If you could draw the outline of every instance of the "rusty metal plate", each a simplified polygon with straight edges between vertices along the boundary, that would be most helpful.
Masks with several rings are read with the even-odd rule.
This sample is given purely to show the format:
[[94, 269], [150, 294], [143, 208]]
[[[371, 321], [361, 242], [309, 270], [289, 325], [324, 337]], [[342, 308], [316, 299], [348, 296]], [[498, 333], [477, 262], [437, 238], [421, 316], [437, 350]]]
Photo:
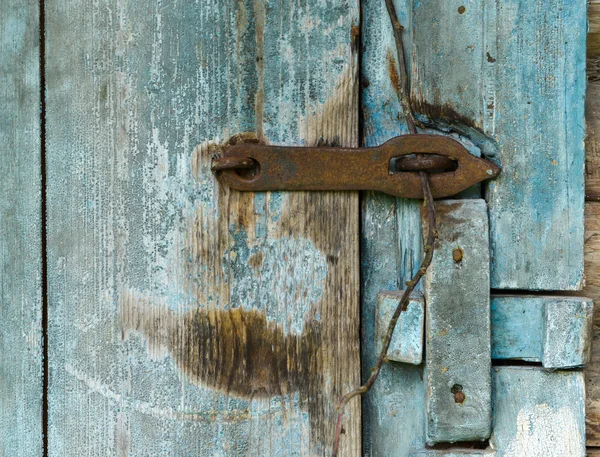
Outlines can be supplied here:
[[[430, 185], [434, 199], [454, 195], [481, 181], [498, 176], [500, 167], [489, 161], [473, 156], [458, 142], [450, 138], [436, 135], [406, 135], [393, 138], [381, 146], [370, 148], [307, 147], [286, 147], [247, 143], [236, 144], [225, 150], [224, 157], [215, 159], [213, 166], [223, 184], [239, 191], [276, 191], [372, 190], [407, 198], [423, 198], [419, 171], [429, 171], [435, 167], [443, 171], [430, 173]], [[235, 167], [236, 162], [243, 163], [243, 167]], [[413, 159], [406, 157], [418, 155]]]

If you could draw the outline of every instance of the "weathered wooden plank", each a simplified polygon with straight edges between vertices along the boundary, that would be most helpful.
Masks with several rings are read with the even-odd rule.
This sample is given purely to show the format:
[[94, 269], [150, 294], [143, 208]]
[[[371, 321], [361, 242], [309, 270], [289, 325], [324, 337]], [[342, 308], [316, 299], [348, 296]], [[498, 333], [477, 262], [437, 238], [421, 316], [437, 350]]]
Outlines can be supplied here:
[[[412, 96], [416, 109], [427, 123], [442, 129], [452, 129], [469, 136], [485, 155], [493, 158], [503, 166], [502, 174], [488, 185], [487, 195], [490, 211], [490, 229], [492, 252], [492, 287], [500, 289], [580, 290], [583, 268], [583, 241], [584, 124], [586, 9], [586, 0], [510, 0], [491, 6], [485, 2], [456, 0], [432, 0], [414, 3], [412, 21], [414, 26], [412, 80]], [[535, 252], [535, 262], [530, 260]]]
[[[361, 355], [363, 378], [368, 376], [377, 356], [375, 337], [375, 324], [377, 312], [377, 293], [387, 290], [401, 290], [419, 267], [422, 249], [422, 241], [419, 202], [370, 192], [364, 194], [361, 211], [362, 227], [361, 231], [362, 333]], [[384, 366], [377, 382], [363, 400], [363, 455], [376, 457], [407, 457], [412, 449], [425, 448], [425, 421], [423, 372], [421, 366], [391, 363]], [[378, 145], [397, 135], [408, 133], [395, 89], [398, 82], [398, 65], [396, 61], [396, 50], [390, 21], [383, 1], [367, 1], [362, 4], [362, 62], [361, 71], [364, 130], [364, 146]], [[407, 1], [395, 2], [398, 15], [405, 29], [406, 50], [410, 49], [412, 26], [410, 19], [411, 4]]]
[[[422, 364], [425, 311], [424, 299], [421, 294], [415, 294], [411, 296], [407, 309], [399, 317], [386, 355], [389, 361], [406, 363], [417, 365]], [[376, 352], [380, 353], [382, 349], [382, 342], [387, 332], [392, 317], [399, 304], [403, 291], [385, 291], [378, 294], [377, 301], [376, 334]]]
[[543, 350], [543, 332], [544, 312], [543, 299], [536, 297], [492, 296], [491, 303], [491, 344], [492, 358], [498, 360], [507, 360], [514, 359], [540, 363]]
[[42, 388], [43, 378], [42, 355], [42, 265], [41, 190], [40, 63], [39, 2], [24, 2], [16, 0], [2, 1], [0, 12], [0, 173], [0, 257], [1, 264], [0, 285], [0, 455], [20, 457], [39, 456], [42, 452]]
[[[592, 347], [592, 360], [585, 369], [586, 387], [586, 433], [588, 445], [600, 446], [600, 329], [598, 325], [600, 315], [596, 309], [594, 336]], [[597, 307], [600, 302], [600, 202], [587, 202], [586, 207], [585, 260], [585, 267], [586, 285], [582, 293], [586, 296], [594, 299]]]
[[600, 33], [600, 0], [588, 0], [588, 15], [589, 33]]
[[493, 296], [491, 302], [492, 359], [512, 359], [534, 362], [541, 362], [545, 368], [551, 369], [580, 367], [588, 363], [591, 355], [593, 307], [593, 301], [587, 298], [547, 296]]
[[428, 443], [486, 440], [491, 434], [491, 380], [489, 267], [490, 263], [487, 207], [484, 200], [470, 200], [444, 201], [436, 203], [436, 217], [438, 224], [438, 231], [432, 263], [427, 271], [425, 289], [426, 313], [426, 396], [427, 420], [426, 434]]
[[[600, 303], [600, 202], [586, 202], [586, 209], [585, 256], [585, 287], [581, 294], [594, 300], [597, 304]], [[596, 324], [599, 324], [598, 314], [596, 314]]]
[[600, 446], [600, 328], [596, 325], [594, 330], [594, 334], [592, 354], [592, 359], [590, 364], [585, 368], [586, 393], [586, 442], [588, 446]]
[[540, 368], [503, 366], [494, 368], [494, 431], [490, 441], [498, 457], [585, 457], [585, 436], [584, 412], [585, 392], [582, 371], [565, 371], [547, 372]]
[[588, 447], [586, 456], [589, 457], [600, 457], [600, 449]]
[[[356, 32], [359, 5], [354, 1], [332, 2], [158, 2], [131, 0], [86, 1], [46, 1], [47, 53], [49, 332], [49, 456], [161, 455], [278, 456], [318, 456], [329, 454], [338, 395], [359, 384], [358, 229], [358, 197], [350, 193], [242, 194], [221, 189], [210, 172], [211, 156], [220, 152], [223, 140], [242, 131], [268, 143], [357, 145]], [[349, 406], [340, 455], [360, 455], [360, 402]]]
[[586, 140], [586, 195], [590, 198], [600, 198], [600, 81], [588, 81], [586, 104], [586, 131], [587, 135]]

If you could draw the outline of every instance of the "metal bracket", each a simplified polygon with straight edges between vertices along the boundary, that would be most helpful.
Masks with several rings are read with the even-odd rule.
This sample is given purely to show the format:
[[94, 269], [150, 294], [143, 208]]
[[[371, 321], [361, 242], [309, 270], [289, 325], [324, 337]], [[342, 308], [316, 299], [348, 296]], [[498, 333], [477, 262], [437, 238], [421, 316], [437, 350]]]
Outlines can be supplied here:
[[287, 147], [248, 143], [237, 144], [225, 150], [224, 156], [214, 159], [212, 168], [223, 184], [240, 191], [284, 191], [369, 190], [378, 191], [405, 198], [423, 198], [419, 171], [429, 172], [431, 190], [434, 199], [454, 195], [481, 181], [497, 176], [501, 169], [495, 163], [473, 156], [455, 139], [437, 135], [406, 135], [393, 138], [382, 145], [371, 148], [307, 147]]

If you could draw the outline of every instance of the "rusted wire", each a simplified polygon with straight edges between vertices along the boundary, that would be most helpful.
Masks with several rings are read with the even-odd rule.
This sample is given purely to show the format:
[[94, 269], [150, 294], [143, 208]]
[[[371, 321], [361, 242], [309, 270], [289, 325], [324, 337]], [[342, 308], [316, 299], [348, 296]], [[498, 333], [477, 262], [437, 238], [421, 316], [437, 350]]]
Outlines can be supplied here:
[[[340, 398], [337, 408], [338, 414], [331, 457], [337, 457], [342, 429], [342, 422], [346, 405], [355, 397], [365, 394], [369, 391], [379, 376], [383, 364], [387, 358], [387, 354], [396, 325], [401, 313], [407, 309], [410, 297], [416, 287], [430, 265], [433, 257], [435, 240], [437, 236], [436, 221], [434, 202], [429, 183], [428, 173], [420, 171], [420, 178], [424, 196], [424, 204], [427, 209], [428, 219], [428, 231], [424, 251], [425, 255], [417, 272], [410, 281], [406, 282], [406, 288], [388, 326], [382, 345], [382, 349], [367, 381], [358, 388], [346, 394]], [[397, 93], [405, 115], [408, 128], [411, 134], [418, 134], [409, 96], [409, 85], [404, 52], [402, 35], [403, 29], [397, 18], [393, 0], [384, 0], [392, 23], [398, 56], [398, 64], [400, 68], [400, 83]]]

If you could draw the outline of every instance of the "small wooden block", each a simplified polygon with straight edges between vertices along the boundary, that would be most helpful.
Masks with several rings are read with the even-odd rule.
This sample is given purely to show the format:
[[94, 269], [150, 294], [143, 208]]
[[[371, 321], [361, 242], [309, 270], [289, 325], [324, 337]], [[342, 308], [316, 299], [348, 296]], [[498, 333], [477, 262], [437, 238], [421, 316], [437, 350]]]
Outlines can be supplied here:
[[489, 267], [490, 263], [487, 208], [484, 200], [448, 200], [436, 203], [439, 236], [436, 242], [433, 260], [427, 272], [425, 288], [426, 304], [426, 363], [427, 379], [426, 402], [428, 443], [486, 440], [489, 436], [491, 424], [491, 381]]
[[[424, 300], [421, 294], [415, 293], [410, 299], [408, 307], [400, 316], [393, 334], [387, 357], [390, 361], [407, 363], [417, 365], [421, 364], [423, 351], [424, 317]], [[402, 295], [403, 291], [385, 291], [378, 294], [377, 301], [376, 338], [376, 350], [377, 356], [381, 352], [383, 339], [387, 332], [389, 323]]]
[[593, 337], [593, 303], [591, 299], [564, 298], [546, 303], [545, 309], [544, 344], [542, 359], [543, 366], [550, 369], [578, 367], [583, 366], [591, 360], [591, 344]]
[[497, 452], [497, 457], [584, 457], [586, 452], [585, 443], [585, 394], [583, 373], [579, 371], [566, 371], [548, 372], [541, 368], [503, 366], [494, 368], [494, 432], [490, 443]]
[[491, 302], [492, 340], [492, 359], [513, 359], [534, 362], [541, 362], [545, 368], [551, 369], [580, 367], [589, 362], [591, 354], [593, 303], [591, 299], [575, 297], [513, 296], [493, 296]]

